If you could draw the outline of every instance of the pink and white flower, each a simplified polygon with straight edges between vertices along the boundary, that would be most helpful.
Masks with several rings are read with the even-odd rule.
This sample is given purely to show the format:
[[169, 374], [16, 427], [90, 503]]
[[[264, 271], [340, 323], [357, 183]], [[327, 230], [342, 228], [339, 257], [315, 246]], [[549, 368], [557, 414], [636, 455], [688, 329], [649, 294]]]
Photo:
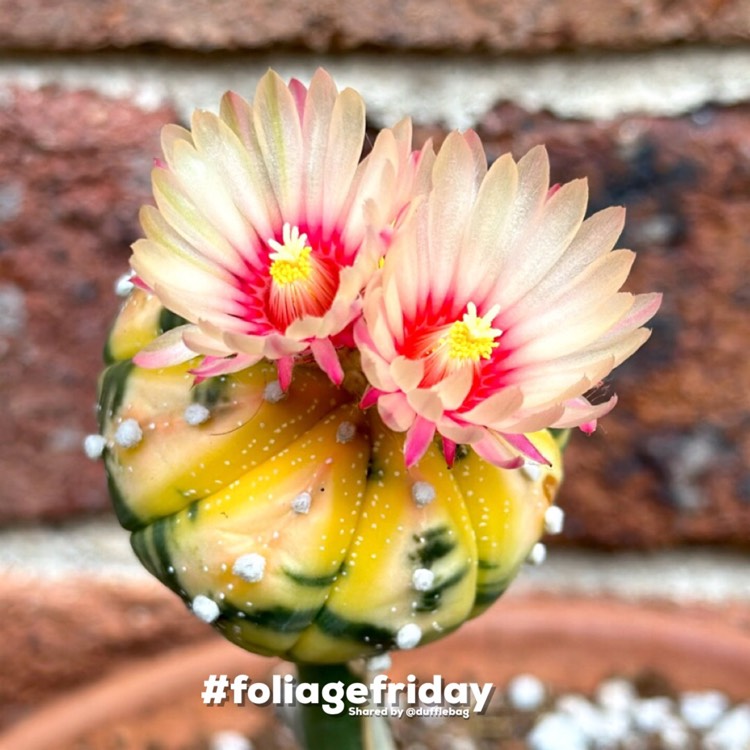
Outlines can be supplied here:
[[369, 155], [361, 161], [365, 130], [365, 108], [361, 97], [351, 88], [338, 92], [328, 73], [318, 70], [308, 89], [295, 79], [288, 86], [271, 70], [260, 81], [252, 105], [233, 93], [224, 95], [219, 116], [201, 110], [193, 115], [191, 132], [177, 126], [165, 126], [162, 135], [164, 158], [152, 172], [155, 207], [143, 207], [140, 218], [146, 237], [134, 243], [131, 264], [141, 285], [155, 293], [166, 306], [189, 322], [163, 335], [135, 358], [142, 367], [169, 366], [203, 355], [194, 371], [199, 378], [239, 370], [266, 358], [277, 361], [282, 385], [288, 385], [295, 356], [310, 354], [337, 384], [343, 377], [335, 346], [351, 336], [350, 326], [361, 311], [361, 291], [374, 271], [392, 230], [429, 172], [432, 148], [411, 152], [411, 123], [407, 120], [379, 134]]
[[475, 132], [449, 135], [434, 164], [430, 194], [412, 206], [384, 259], [382, 268], [366, 288], [363, 315], [355, 327], [355, 337], [370, 386], [361, 405], [376, 405], [386, 425], [397, 431], [406, 431], [405, 460], [411, 466], [420, 459], [437, 432], [441, 435], [449, 464], [458, 444], [469, 444], [482, 458], [502, 467], [517, 467], [527, 460], [547, 462], [524, 434], [548, 427], [594, 429], [597, 419], [614, 407], [616, 397], [595, 406], [584, 395], [643, 344], [651, 332], [641, 327], [659, 309], [660, 295], [619, 293], [635, 256], [630, 250], [612, 250], [623, 225], [624, 209], [608, 208], [584, 221], [588, 193], [584, 179], [550, 189], [547, 152], [538, 146], [517, 163], [508, 154], [497, 160], [488, 171], [482, 146]]

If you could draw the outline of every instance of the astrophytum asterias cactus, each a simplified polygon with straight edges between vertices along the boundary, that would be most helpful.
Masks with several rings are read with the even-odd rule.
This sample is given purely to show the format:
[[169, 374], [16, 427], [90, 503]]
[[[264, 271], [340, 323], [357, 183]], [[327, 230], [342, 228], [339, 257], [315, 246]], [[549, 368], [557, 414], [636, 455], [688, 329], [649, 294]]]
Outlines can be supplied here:
[[356, 369], [348, 375], [340, 389], [314, 364], [298, 364], [288, 391], [280, 389], [275, 366], [264, 361], [241, 371], [208, 378], [196, 386], [188, 363], [161, 369], [142, 369], [131, 358], [147, 343], [179, 322], [154, 297], [136, 288], [127, 299], [111, 333], [106, 352], [109, 363], [100, 382], [100, 427], [110, 488], [121, 523], [132, 532], [132, 546], [143, 563], [160, 580], [179, 594], [199, 617], [214, 624], [228, 639], [249, 650], [310, 662], [339, 662], [393, 648], [407, 648], [439, 638], [479, 613], [501, 595], [538, 540], [561, 477], [559, 449], [548, 431], [529, 436], [553, 464], [512, 471], [495, 467], [471, 451], [459, 450], [450, 470], [436, 441], [416, 466], [406, 469], [403, 460], [403, 435], [385, 428], [376, 410], [358, 408]]
[[657, 311], [661, 297], [621, 292], [634, 254], [613, 248], [622, 228], [623, 210], [608, 208], [584, 220], [587, 198], [585, 180], [550, 187], [548, 155], [538, 147], [517, 162], [506, 154], [489, 167], [476, 133], [450, 133], [437, 155], [429, 142], [415, 151], [408, 119], [379, 133], [364, 159], [365, 107], [356, 91], [338, 91], [328, 74], [318, 70], [308, 87], [270, 72], [260, 80], [253, 103], [227, 93], [218, 115], [197, 111], [190, 131], [167, 125], [153, 176], [155, 204], [140, 213], [145, 236], [133, 245], [134, 286], [110, 333], [100, 391], [100, 433], [86, 440], [89, 456], [103, 455], [117, 512], [146, 568], [183, 598], [195, 614], [247, 649], [303, 662], [332, 663], [433, 641], [482, 611], [501, 594], [529, 554], [538, 560], [542, 532], [559, 528], [560, 514], [553, 502], [562, 473], [560, 450], [549, 428], [591, 430], [616, 401], [594, 402], [602, 380], [650, 336], [643, 325]]

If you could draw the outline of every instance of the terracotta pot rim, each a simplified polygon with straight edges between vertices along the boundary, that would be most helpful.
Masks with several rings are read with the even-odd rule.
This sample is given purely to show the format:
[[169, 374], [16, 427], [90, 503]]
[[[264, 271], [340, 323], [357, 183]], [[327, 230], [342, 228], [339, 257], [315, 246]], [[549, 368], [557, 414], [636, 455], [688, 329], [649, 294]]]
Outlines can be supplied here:
[[[666, 672], [679, 690], [691, 687], [721, 689], [735, 699], [747, 699], [750, 680], [750, 636], [724, 622], [687, 616], [678, 608], [670, 612], [637, 603], [581, 598], [532, 599], [512, 596], [447, 638], [419, 649], [397, 653], [394, 660], [393, 677], [412, 672], [424, 675], [431, 669], [449, 679], [505, 679], [524, 671], [532, 671], [558, 687], [571, 680], [575, 689], [586, 689], [612, 671], [630, 672], [647, 667]], [[135, 664], [40, 708], [0, 735], [0, 750], [45, 750], [70, 741], [96, 726], [163, 702], [199, 675], [245, 673], [264, 677], [277, 661], [246, 652], [225, 641], [210, 639]], [[271, 719], [271, 712], [261, 708], [258, 722]]]

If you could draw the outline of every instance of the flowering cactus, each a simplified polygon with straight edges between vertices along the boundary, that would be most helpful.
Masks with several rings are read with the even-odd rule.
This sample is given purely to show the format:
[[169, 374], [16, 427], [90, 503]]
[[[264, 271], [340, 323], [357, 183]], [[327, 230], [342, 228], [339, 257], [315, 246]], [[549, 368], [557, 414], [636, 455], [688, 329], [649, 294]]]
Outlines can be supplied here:
[[618, 293], [632, 262], [632, 252], [611, 251], [622, 226], [622, 211], [611, 208], [583, 221], [587, 195], [584, 181], [550, 189], [546, 153], [537, 148], [517, 164], [507, 155], [489, 169], [476, 134], [451, 134], [436, 157], [430, 144], [414, 152], [409, 121], [380, 133], [363, 161], [364, 106], [355, 91], [338, 92], [328, 75], [319, 70], [308, 89], [295, 80], [287, 86], [272, 71], [261, 80], [252, 106], [234, 94], [225, 95], [219, 116], [197, 112], [190, 132], [170, 125], [163, 133], [164, 158], [152, 173], [156, 206], [141, 211], [145, 237], [133, 247], [134, 288], [116, 320], [105, 349], [108, 365], [100, 381], [100, 434], [89, 441], [90, 455], [103, 454], [116, 511], [145, 567], [183, 598], [194, 613], [246, 649], [303, 662], [332, 663], [429, 642], [456, 629], [499, 597], [545, 531], [559, 524], [553, 501], [563, 474], [559, 445], [548, 428], [580, 427], [589, 432], [615, 402], [591, 405], [586, 393], [648, 338], [644, 325], [659, 306], [659, 296]]

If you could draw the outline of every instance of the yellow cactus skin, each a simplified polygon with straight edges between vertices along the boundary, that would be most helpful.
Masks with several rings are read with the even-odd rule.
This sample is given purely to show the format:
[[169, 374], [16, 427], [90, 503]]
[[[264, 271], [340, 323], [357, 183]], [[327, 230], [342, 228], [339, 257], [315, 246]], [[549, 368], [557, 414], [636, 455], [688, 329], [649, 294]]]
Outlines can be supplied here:
[[111, 492], [121, 523], [132, 532], [132, 547], [147, 569], [194, 607], [197, 596], [212, 605], [209, 620], [230, 640], [248, 650], [310, 663], [334, 663], [438, 639], [483, 611], [501, 595], [543, 532], [544, 517], [562, 479], [559, 446], [546, 430], [529, 437], [553, 465], [530, 472], [501, 470], [460, 446], [454, 466], [448, 468], [436, 441], [417, 465], [407, 470], [403, 461], [403, 436], [386, 429], [374, 410], [360, 411], [355, 394], [334, 386], [315, 366], [297, 365], [289, 392], [279, 393], [274, 365], [266, 363], [194, 385], [189, 364], [158, 370], [142, 370], [130, 358], [166, 328], [180, 323], [162, 309], [157, 299], [136, 289], [125, 303], [111, 331], [105, 354], [109, 363], [100, 380], [100, 429], [108, 444], [104, 456]]

